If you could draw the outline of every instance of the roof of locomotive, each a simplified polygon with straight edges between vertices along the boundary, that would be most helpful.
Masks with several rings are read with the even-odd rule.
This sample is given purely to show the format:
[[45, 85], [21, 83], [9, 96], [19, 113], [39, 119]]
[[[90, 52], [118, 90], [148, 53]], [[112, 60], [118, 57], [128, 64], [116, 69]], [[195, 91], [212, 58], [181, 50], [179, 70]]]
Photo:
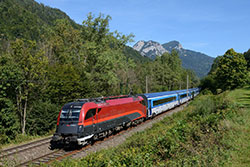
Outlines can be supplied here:
[[92, 98], [80, 99], [76, 99], [76, 101], [67, 103], [63, 106], [63, 109], [68, 109], [70, 108], [75, 109], [79, 108], [80, 110], [84, 104], [89, 102], [93, 102], [97, 104], [104, 104], [108, 103], [110, 105], [114, 105], [124, 103], [132, 102], [138, 100], [140, 100], [140, 97], [136, 96], [126, 95], [122, 95], [118, 96], [114, 96], [104, 97]]
[[85, 102], [72, 102], [65, 104], [63, 107], [63, 109], [73, 108], [77, 109], [78, 107], [78, 109], [82, 108], [82, 107]]
[[90, 98], [80, 99], [76, 99], [75, 102], [71, 102], [64, 105], [63, 108], [77, 108], [81, 106], [82, 107], [85, 103], [92, 102], [98, 104], [105, 104], [114, 105], [118, 104], [131, 102], [139, 100], [141, 100], [139, 96], [135, 95], [136, 96], [130, 95], [121, 95], [117, 96], [112, 96], [104, 97]]

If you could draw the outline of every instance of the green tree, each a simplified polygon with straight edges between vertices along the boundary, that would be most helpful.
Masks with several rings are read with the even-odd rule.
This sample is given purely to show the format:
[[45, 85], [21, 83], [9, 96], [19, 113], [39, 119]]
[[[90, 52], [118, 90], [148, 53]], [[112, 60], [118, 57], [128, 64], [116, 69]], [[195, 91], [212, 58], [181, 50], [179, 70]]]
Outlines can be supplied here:
[[49, 101], [42, 101], [40, 98], [39, 100], [33, 101], [32, 108], [32, 112], [30, 112], [27, 116], [27, 122], [26, 131], [28, 134], [37, 135], [43, 135], [47, 133], [48, 133], [48, 131], [54, 128], [55, 128], [57, 120], [58, 119], [56, 119], [60, 110], [62, 106], [61, 105], [53, 104]]
[[246, 73], [247, 75], [246, 61], [243, 55], [243, 54], [235, 52], [233, 49], [229, 49], [219, 60], [217, 69], [215, 73], [215, 78], [218, 84], [219, 88], [221, 88], [222, 90], [233, 89], [242, 86], [246, 83]]
[[13, 63], [13, 59], [7, 54], [5, 54], [0, 56], [0, 144], [7, 143], [11, 140], [15, 139], [16, 135], [20, 132], [20, 127], [17, 110], [15, 103], [16, 101], [16, 92], [15, 94], [16, 89], [21, 82], [22, 84], [22, 74], [19, 69], [17, 65]]
[[248, 51], [244, 53], [244, 56], [247, 62], [247, 67], [250, 72], [250, 48]]
[[22, 73], [19, 69], [18, 65], [14, 63], [14, 62], [13, 58], [9, 55], [7, 54], [3, 54], [5, 55], [1, 55], [0, 60], [0, 98], [7, 98], [13, 100], [11, 101], [16, 101], [16, 94], [15, 92], [17, 87], [21, 84], [23, 79], [22, 74]]
[[80, 35], [80, 31], [77, 29], [73, 28], [69, 21], [65, 19], [63, 20], [57, 20], [55, 24], [56, 24], [54, 30], [51, 34], [49, 44], [51, 48], [52, 52], [50, 58], [50, 62], [52, 63], [67, 64], [71, 63], [77, 65], [84, 66], [83, 62], [85, 58], [84, 59], [83, 47], [83, 43], [82, 39]]
[[15, 106], [10, 99], [4, 98], [0, 98], [0, 144], [6, 143], [10, 141], [11, 140], [15, 139], [15, 138], [19, 131], [19, 126], [17, 116], [15, 112], [16, 111]]
[[218, 67], [219, 62], [222, 57], [223, 56], [217, 56], [214, 60], [214, 61], [208, 74], [211, 74], [215, 73]]
[[114, 32], [110, 32], [109, 27], [110, 16], [105, 16], [101, 14], [96, 18], [90, 13], [88, 16], [87, 20], [83, 21], [83, 24], [81, 30], [81, 36], [83, 40], [83, 45], [85, 58], [84, 62], [86, 66], [85, 71], [85, 76], [88, 78], [92, 97], [94, 95], [98, 96], [103, 95], [117, 94], [119, 91], [119, 87], [120, 83], [128, 82], [126, 77], [126, 81], [123, 80], [124, 76], [128, 76], [128, 71], [124, 65], [129, 64], [130, 60], [126, 60], [124, 56], [124, 49], [127, 42], [131, 40], [132, 35], [127, 35], [129, 36], [122, 35], [116, 31]]
[[81, 77], [76, 67], [71, 64], [65, 64], [59, 65], [61, 64], [56, 64], [54, 65], [49, 67], [48, 78], [49, 78], [48, 83], [48, 87], [47, 91], [48, 99], [49, 99], [55, 104], [62, 105], [67, 102], [75, 99], [80, 98], [83, 93], [86, 93], [86, 90], [82, 84], [86, 78], [81, 78]]
[[182, 78], [182, 73], [186, 71], [182, 69], [181, 65], [181, 61], [178, 55], [178, 52], [174, 50], [170, 53], [164, 53], [161, 57], [157, 57], [153, 65], [151, 65], [153, 68], [152, 76], [156, 82], [154, 82], [154, 84], [157, 92], [158, 91], [164, 91], [178, 89], [180, 86]]
[[34, 93], [39, 94], [39, 90], [42, 88], [38, 86], [44, 85], [42, 84], [45, 80], [45, 75], [47, 71], [47, 63], [48, 65], [47, 57], [44, 56], [44, 52], [43, 51], [36, 48], [36, 42], [27, 40], [17, 39], [16, 41], [12, 43], [11, 48], [11, 55], [13, 59], [18, 66], [19, 69], [22, 74], [22, 81], [18, 86], [16, 90], [17, 108], [19, 112], [21, 120], [22, 133], [25, 134], [26, 119], [28, 104], [29, 100], [33, 97], [29, 94]]

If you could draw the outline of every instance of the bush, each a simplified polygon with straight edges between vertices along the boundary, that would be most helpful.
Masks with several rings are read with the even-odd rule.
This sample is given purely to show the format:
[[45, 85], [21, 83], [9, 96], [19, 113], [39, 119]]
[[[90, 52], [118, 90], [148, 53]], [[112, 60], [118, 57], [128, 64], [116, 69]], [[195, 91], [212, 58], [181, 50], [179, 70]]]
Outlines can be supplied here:
[[0, 98], [0, 109], [1, 107], [0, 114], [0, 144], [4, 144], [9, 142], [11, 140], [15, 139], [15, 138], [18, 133], [20, 129], [19, 130], [18, 118], [15, 111], [16, 111], [14, 106], [10, 99], [4, 98]]
[[55, 128], [58, 114], [61, 106], [59, 108], [58, 105], [52, 104], [50, 102], [46, 101], [44, 102], [40, 100], [41, 101], [36, 101], [33, 105], [33, 107], [32, 112], [29, 113], [27, 117], [27, 128], [26, 130], [27, 134], [34, 135], [43, 135]]
[[214, 94], [210, 91], [212, 90], [207, 89], [203, 89], [205, 90], [202, 90], [201, 94], [204, 95], [211, 95]]

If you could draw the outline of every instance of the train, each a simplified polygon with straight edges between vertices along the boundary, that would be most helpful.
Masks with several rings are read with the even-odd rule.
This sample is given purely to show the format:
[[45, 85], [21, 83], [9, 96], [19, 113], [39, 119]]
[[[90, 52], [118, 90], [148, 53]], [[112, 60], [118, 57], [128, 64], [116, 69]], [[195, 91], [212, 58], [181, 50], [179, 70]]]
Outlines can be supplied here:
[[125, 95], [104, 97], [83, 99], [78, 99], [73, 102], [68, 103], [63, 106], [59, 113], [57, 120], [56, 132], [54, 134], [51, 140], [51, 146], [55, 147], [59, 145], [73, 144], [81, 146], [108, 136], [123, 129], [129, 128], [130, 126], [134, 126], [146, 120], [151, 119], [160, 114], [166, 111], [174, 108], [192, 99], [199, 94], [200, 90], [199, 88], [191, 88], [182, 90], [170, 91], [132, 95]]

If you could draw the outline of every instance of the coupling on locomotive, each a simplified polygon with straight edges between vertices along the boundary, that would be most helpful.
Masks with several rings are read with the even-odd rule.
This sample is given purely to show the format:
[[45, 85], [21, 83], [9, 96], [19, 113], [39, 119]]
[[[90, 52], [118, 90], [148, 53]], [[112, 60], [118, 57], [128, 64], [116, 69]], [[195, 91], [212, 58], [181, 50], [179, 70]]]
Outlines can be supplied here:
[[193, 89], [151, 93], [136, 95], [128, 95], [114, 96], [102, 98], [79, 99], [73, 102], [68, 103], [63, 106], [58, 115], [56, 131], [52, 138], [51, 143], [52, 145], [61, 144], [71, 144], [84, 145], [91, 141], [111, 135], [114, 132], [124, 128], [127, 128], [132, 125], [135, 125], [145, 120], [153, 117], [165, 111], [173, 108], [195, 97], [199, 92], [199, 88], [191, 88]]

